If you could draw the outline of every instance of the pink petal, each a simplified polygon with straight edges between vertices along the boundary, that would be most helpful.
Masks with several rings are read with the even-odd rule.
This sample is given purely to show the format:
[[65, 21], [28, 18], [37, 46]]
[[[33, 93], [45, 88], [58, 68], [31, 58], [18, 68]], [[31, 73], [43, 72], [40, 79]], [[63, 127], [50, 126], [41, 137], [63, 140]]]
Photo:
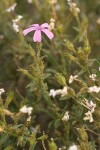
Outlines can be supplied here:
[[33, 24], [28, 27], [39, 27], [39, 24]]
[[36, 42], [41, 42], [42, 38], [41, 37], [41, 31], [40, 30], [36, 30], [33, 37], [33, 41]]
[[34, 24], [31, 26], [38, 27], [39, 27], [39, 24]]
[[49, 27], [48, 23], [44, 23], [39, 27], [46, 28], [47, 27], [48, 28]]
[[33, 27], [32, 27], [25, 29], [23, 32], [24, 36], [25, 35], [34, 30], [37, 30]]
[[42, 31], [46, 34], [49, 39], [52, 39], [54, 36], [54, 34], [50, 31], [47, 29], [42, 29]]

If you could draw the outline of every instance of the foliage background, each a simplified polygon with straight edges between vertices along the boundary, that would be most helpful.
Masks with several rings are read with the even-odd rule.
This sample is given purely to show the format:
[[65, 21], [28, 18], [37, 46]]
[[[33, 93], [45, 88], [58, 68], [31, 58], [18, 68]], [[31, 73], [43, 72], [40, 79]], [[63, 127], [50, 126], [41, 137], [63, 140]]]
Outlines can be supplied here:
[[[63, 139], [63, 135], [67, 128], [66, 134], [67, 134], [69, 126], [67, 124], [65, 129], [63, 129], [65, 125], [59, 121], [61, 116], [57, 116], [56, 111], [52, 110], [55, 108], [50, 109], [48, 105], [44, 100], [44, 98], [39, 89], [39, 85], [37, 84], [28, 88], [26, 88], [30, 81], [30, 79], [17, 70], [19, 68], [23, 68], [27, 70], [29, 69], [29, 67], [34, 61], [29, 52], [29, 45], [37, 52], [36, 44], [32, 41], [32, 37], [33, 33], [29, 34], [28, 36], [24, 37], [22, 33], [23, 29], [27, 28], [30, 24], [37, 23], [41, 24], [45, 22], [49, 22], [52, 17], [56, 19], [54, 32], [55, 36], [54, 40], [50, 41], [43, 35], [42, 51], [41, 55], [44, 56], [44, 71], [48, 77], [45, 80], [48, 86], [48, 91], [53, 88], [56, 89], [62, 88], [62, 85], [57, 84], [59, 83], [55, 79], [55, 73], [58, 72], [62, 74], [68, 81], [69, 75], [78, 73], [78, 69], [76, 65], [72, 64], [68, 58], [64, 54], [67, 52], [64, 43], [64, 39], [69, 39], [76, 47], [83, 46], [81, 39], [83, 35], [83, 31], [84, 27], [80, 32], [79, 25], [75, 17], [70, 13], [68, 4], [66, 0], [58, 0], [56, 7], [56, 13], [52, 12], [52, 8], [48, 1], [50, 0], [33, 0], [33, 4], [29, 4], [26, 0], [1, 0], [0, 3], [0, 59], [0, 87], [5, 89], [6, 93], [2, 96], [5, 102], [6, 97], [12, 92], [13, 97], [11, 102], [8, 108], [11, 112], [18, 113], [19, 109], [24, 105], [28, 105], [33, 107], [33, 116], [32, 120], [31, 125], [28, 125], [28, 129], [25, 135], [19, 135], [19, 137], [9, 136], [1, 135], [5, 137], [5, 141], [0, 143], [1, 147], [6, 150], [13, 149], [17, 142], [21, 141], [19, 145], [19, 149], [25, 148], [28, 149], [27, 138], [30, 134], [30, 128], [35, 127], [40, 129], [37, 130], [40, 130], [37, 136], [38, 137], [42, 136], [43, 130], [49, 137], [49, 141], [53, 137], [57, 143], [58, 147], [63, 146], [68, 140], [67, 146], [76, 141], [76, 136], [78, 139], [78, 134], [72, 125], [70, 133], [70, 137], [64, 137], [66, 139]], [[100, 59], [100, 24], [97, 23], [98, 18], [100, 18], [100, 0], [77, 0], [76, 2], [81, 11], [79, 15], [80, 23], [84, 18], [88, 18], [88, 37], [91, 48], [91, 53], [89, 56], [90, 59], [96, 59], [90, 72], [95, 73], [96, 69], [98, 70]], [[77, 107], [71, 103], [64, 101], [57, 101], [52, 103], [59, 105], [62, 114], [64, 114], [63, 110], [70, 109], [70, 108], [75, 111], [77, 117], [81, 117], [77, 113]], [[20, 32], [18, 33], [15, 32], [12, 26], [12, 21], [18, 14], [23, 16], [23, 19], [19, 23], [20, 28]], [[17, 5], [14, 12], [7, 13], [9, 12], [4, 11], [9, 7], [16, 1]], [[90, 134], [89, 138], [93, 137], [93, 141], [95, 141], [98, 149], [100, 148], [100, 143], [98, 138]], [[14, 126], [14, 123], [10, 117], [6, 117], [8, 129], [10, 125]], [[24, 122], [25, 122], [25, 116], [19, 120], [18, 124], [23, 124], [27, 126]], [[82, 117], [79, 123], [77, 122], [76, 128], [83, 126]], [[40, 142], [35, 150], [43, 149]], [[83, 80], [89, 82], [84, 74]], [[78, 88], [77, 85], [73, 85], [77, 91]], [[24, 137], [27, 139], [20, 140], [18, 139]], [[100, 128], [94, 130], [98, 132]], [[8, 143], [5, 142], [9, 139]], [[9, 147], [11, 143], [12, 147]]]

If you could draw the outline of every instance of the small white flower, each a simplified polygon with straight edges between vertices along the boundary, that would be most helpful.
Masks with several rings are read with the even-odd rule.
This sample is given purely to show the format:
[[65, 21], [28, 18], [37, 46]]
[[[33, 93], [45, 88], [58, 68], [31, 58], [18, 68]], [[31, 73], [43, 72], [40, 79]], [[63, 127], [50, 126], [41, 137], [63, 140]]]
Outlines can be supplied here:
[[100, 24], [100, 17], [99, 17], [96, 22], [99, 26]]
[[95, 81], [96, 79], [97, 74], [96, 76], [96, 74], [92, 74], [89, 76], [92, 81]]
[[57, 90], [51, 89], [49, 95], [50, 96], [55, 97], [57, 95], [61, 95], [61, 97], [62, 97], [68, 94], [67, 87], [62, 88], [64, 89], [59, 89]]
[[78, 149], [77, 145], [73, 145], [69, 147], [68, 150], [78, 150]]
[[61, 7], [61, 5], [57, 3], [55, 7], [56, 11], [60, 11]]
[[64, 115], [62, 119], [64, 121], [68, 121], [69, 119], [69, 112], [67, 111]]
[[54, 141], [54, 139], [52, 138], [49, 140]]
[[63, 146], [63, 149], [66, 150], [66, 146]]
[[55, 26], [55, 19], [52, 18], [50, 19], [49, 30], [53, 30]]
[[31, 117], [30, 115], [27, 119], [27, 122], [30, 122], [31, 121]]
[[71, 2], [71, 0], [67, 0], [67, 2]]
[[32, 2], [32, 0], [27, 0], [27, 2], [31, 4]]
[[66, 85], [62, 90], [61, 93], [61, 97], [63, 97], [67, 95], [68, 94], [68, 90]]
[[19, 26], [15, 23], [13, 23], [13, 29], [17, 32], [19, 32]]
[[60, 95], [62, 91], [61, 89], [56, 90], [52, 89], [51, 88], [49, 95], [50, 96], [55, 97], [56, 95]]
[[20, 15], [18, 15], [17, 18], [12, 20], [13, 23], [17, 23], [18, 22], [24, 17]]
[[94, 93], [99, 93], [100, 91], [100, 87], [94, 86], [93, 87], [89, 87], [88, 90], [89, 93], [96, 92]]
[[16, 32], [19, 32], [19, 25], [17, 23], [24, 17], [20, 15], [18, 15], [17, 18], [12, 20], [13, 24], [13, 27]]
[[28, 113], [28, 115], [31, 115], [33, 108], [31, 107], [27, 107], [25, 104], [20, 110], [20, 112], [24, 113]]
[[4, 39], [4, 35], [0, 35], [0, 40], [3, 40]]
[[70, 11], [73, 15], [74, 16], [76, 17], [78, 14], [79, 12], [80, 14], [80, 10], [77, 6], [76, 3], [73, 2], [69, 0], [67, 1], [69, 6], [70, 6]]
[[57, 3], [57, 0], [49, 0], [49, 2], [52, 6], [53, 5]]
[[82, 119], [86, 121], [87, 120], [89, 120], [89, 122], [93, 122], [93, 117], [91, 111], [87, 111], [89, 112], [85, 113], [85, 117]]
[[99, 70], [100, 72], [100, 68], [99, 66]]
[[5, 91], [2, 87], [0, 90], [0, 97]]
[[91, 112], [93, 113], [95, 109], [96, 105], [97, 104], [95, 104], [91, 101], [90, 100], [89, 107]]
[[54, 89], [51, 89], [49, 95], [50, 96], [55, 97], [56, 95], [56, 93]]
[[18, 17], [18, 21], [22, 19], [24, 17], [20, 15], [16, 16]]
[[69, 79], [69, 83], [70, 85], [73, 81], [74, 80], [78, 77], [77, 75], [73, 76], [71, 75]]
[[7, 9], [6, 8], [6, 12], [9, 12], [14, 11], [14, 10], [17, 5], [17, 3], [15, 3]]
[[86, 106], [88, 107], [92, 114], [94, 112], [96, 105], [96, 104], [91, 101], [88, 101], [87, 99], [83, 99], [85, 100], [83, 101]]
[[63, 146], [58, 149], [60, 150], [66, 150], [66, 146]]
[[62, 94], [62, 91], [63, 90], [59, 89], [55, 91], [56, 93], [56, 95], [58, 95]]

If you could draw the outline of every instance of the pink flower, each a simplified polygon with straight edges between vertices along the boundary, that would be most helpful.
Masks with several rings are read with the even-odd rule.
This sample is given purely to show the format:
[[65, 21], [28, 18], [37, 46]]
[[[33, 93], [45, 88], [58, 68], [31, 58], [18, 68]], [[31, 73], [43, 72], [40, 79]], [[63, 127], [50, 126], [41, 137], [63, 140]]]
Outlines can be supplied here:
[[24, 35], [28, 34], [29, 32], [36, 31], [34, 32], [33, 41], [36, 42], [41, 42], [42, 38], [41, 36], [41, 32], [44, 32], [50, 40], [51, 39], [54, 37], [54, 34], [50, 31], [48, 29], [49, 26], [48, 23], [45, 23], [41, 25], [37, 24], [34, 24], [30, 26], [28, 27], [30, 28], [25, 29], [23, 32]]

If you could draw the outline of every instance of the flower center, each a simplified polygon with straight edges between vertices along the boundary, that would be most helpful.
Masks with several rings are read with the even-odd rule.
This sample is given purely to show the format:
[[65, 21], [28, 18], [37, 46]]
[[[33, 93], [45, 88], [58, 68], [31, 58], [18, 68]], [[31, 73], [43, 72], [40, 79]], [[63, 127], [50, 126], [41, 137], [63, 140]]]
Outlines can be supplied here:
[[37, 30], [40, 30], [41, 32], [42, 28], [40, 25], [38, 28], [37, 26]]

